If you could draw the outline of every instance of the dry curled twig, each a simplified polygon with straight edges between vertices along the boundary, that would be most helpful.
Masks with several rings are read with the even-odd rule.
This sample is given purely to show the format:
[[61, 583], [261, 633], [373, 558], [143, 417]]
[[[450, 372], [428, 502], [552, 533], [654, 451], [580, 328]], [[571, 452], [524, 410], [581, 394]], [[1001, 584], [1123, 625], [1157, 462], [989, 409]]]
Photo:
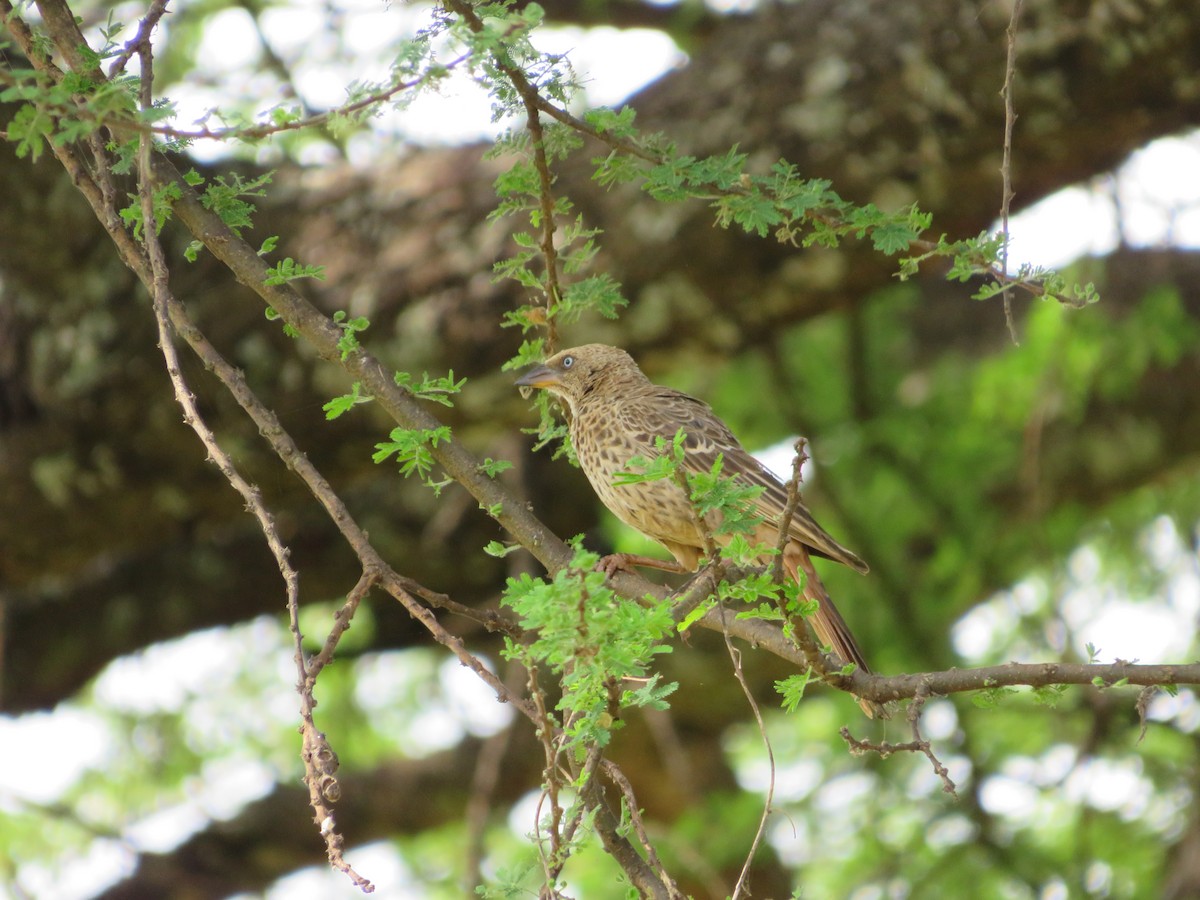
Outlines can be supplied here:
[[956, 785], [949, 775], [949, 771], [935, 754], [929, 741], [925, 739], [921, 733], [919, 725], [920, 714], [928, 695], [923, 693], [917, 695], [909, 706], [907, 717], [911, 727], [913, 739], [905, 743], [875, 742], [853, 738], [847, 726], [840, 727], [839, 733], [846, 742], [851, 752], [857, 755], [873, 752], [885, 758], [895, 753], [906, 752], [919, 753], [927, 757], [943, 786], [943, 791], [957, 797]]

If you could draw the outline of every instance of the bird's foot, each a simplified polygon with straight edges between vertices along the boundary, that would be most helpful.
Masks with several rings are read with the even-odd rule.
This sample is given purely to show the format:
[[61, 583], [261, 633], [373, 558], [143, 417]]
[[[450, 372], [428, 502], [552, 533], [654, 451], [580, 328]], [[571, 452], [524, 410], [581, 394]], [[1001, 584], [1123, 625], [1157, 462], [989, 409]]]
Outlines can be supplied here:
[[635, 564], [631, 559], [631, 554], [615, 553], [603, 556], [595, 566], [595, 570], [604, 573], [606, 577], [611, 577], [619, 571], [632, 572]]

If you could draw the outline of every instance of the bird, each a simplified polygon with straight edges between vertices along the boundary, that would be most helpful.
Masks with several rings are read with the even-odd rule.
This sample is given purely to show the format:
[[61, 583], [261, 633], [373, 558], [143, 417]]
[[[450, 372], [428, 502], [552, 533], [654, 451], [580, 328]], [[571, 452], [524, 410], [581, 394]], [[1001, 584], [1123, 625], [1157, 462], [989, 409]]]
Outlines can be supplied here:
[[[708, 544], [706, 531], [719, 546], [731, 536], [713, 533], [720, 520], [714, 516], [702, 526], [687, 494], [676, 479], [667, 478], [631, 483], [621, 475], [630, 471], [630, 461], [638, 456], [648, 460], [662, 454], [655, 439], [663, 438], [669, 446], [680, 429], [684, 431], [682, 472], [709, 474], [719, 454], [723, 459], [721, 473], [744, 485], [763, 489], [753, 502], [753, 512], [762, 518], [749, 542], [776, 547], [788, 495], [786, 486], [744, 448], [729, 428], [706, 403], [680, 391], [653, 383], [625, 350], [596, 342], [559, 351], [517, 379], [517, 387], [545, 390], [565, 408], [571, 442], [580, 465], [600, 500], [618, 519], [667, 548], [675, 563], [619, 553], [614, 569], [633, 564], [683, 572], [696, 572]], [[859, 556], [830, 537], [801, 502], [795, 507], [783, 553], [783, 568], [789, 578], [804, 585], [804, 596], [818, 605], [808, 620], [819, 641], [833, 651], [842, 663], [853, 663], [861, 672], [871, 671], [855, 638], [818, 577], [808, 556], [823, 557], [865, 574], [870, 568]], [[859, 704], [870, 717], [881, 710], [875, 703], [859, 698]], [[769, 554], [759, 562], [771, 562]]]

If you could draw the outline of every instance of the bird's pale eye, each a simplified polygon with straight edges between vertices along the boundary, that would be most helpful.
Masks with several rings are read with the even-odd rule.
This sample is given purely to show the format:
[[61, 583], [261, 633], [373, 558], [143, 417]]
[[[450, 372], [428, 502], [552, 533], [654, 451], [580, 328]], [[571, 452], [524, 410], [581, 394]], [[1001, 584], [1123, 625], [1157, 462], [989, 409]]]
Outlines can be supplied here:
[[575, 361], [574, 357], [570, 356], [567, 356], [562, 359], [561, 364], [564, 369], [569, 369], [573, 365]]

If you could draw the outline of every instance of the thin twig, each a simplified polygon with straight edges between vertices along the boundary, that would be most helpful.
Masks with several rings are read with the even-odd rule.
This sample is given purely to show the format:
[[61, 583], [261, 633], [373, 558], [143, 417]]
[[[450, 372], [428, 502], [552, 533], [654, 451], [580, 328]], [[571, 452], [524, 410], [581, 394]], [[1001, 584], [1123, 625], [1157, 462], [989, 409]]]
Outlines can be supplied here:
[[[1023, 0], [1015, 0], [1007, 30], [1007, 52], [1004, 84], [1001, 92], [1004, 98], [1005, 116], [1002, 163], [1001, 168], [1002, 182], [1001, 220], [1003, 240], [1000, 252], [1002, 273], [1006, 280], [1008, 275], [1010, 236], [1009, 223], [1010, 203], [1014, 196], [1011, 180], [1011, 158], [1013, 129], [1016, 119], [1013, 96], [1013, 84], [1016, 66], [1018, 22], [1023, 8]], [[1002, 293], [1005, 321], [1014, 345], [1019, 343], [1012, 308], [1010, 286], [1005, 279]]]
[[540, 248], [545, 262], [546, 348], [548, 353], [553, 353], [558, 341], [556, 310], [561, 300], [561, 289], [558, 277], [558, 256], [555, 241], [555, 206], [553, 190], [553, 176], [550, 169], [545, 147], [545, 138], [536, 102], [539, 97], [535, 88], [526, 83], [523, 88], [518, 86], [526, 112], [526, 119], [534, 154], [534, 164], [540, 181], [539, 192], [541, 231]]
[[[541, 235], [539, 244], [545, 264], [546, 342], [548, 351], [552, 352], [557, 343], [557, 326], [555, 312], [561, 299], [561, 289], [558, 276], [558, 256], [555, 241], [556, 222], [553, 186], [554, 177], [551, 171], [545, 145], [545, 136], [540, 114], [544, 107], [543, 98], [524, 71], [510, 60], [504, 51], [494, 49], [492, 56], [497, 66], [514, 87], [525, 109], [526, 121], [534, 156], [534, 164], [539, 180], [539, 214]], [[445, 5], [462, 18], [474, 33], [484, 32], [485, 26], [470, 4], [462, 0], [445, 0]]]
[[[305, 665], [298, 622], [299, 608], [299, 573], [290, 563], [289, 554], [258, 489], [243, 477], [200, 414], [194, 396], [183, 377], [170, 319], [169, 270], [158, 234], [159, 226], [155, 210], [152, 177], [152, 139], [144, 133], [139, 140], [138, 191], [141, 207], [144, 244], [152, 275], [151, 295], [159, 337], [159, 344], [177, 401], [184, 411], [184, 417], [230, 485], [240, 494], [259, 525], [284, 580], [286, 597], [297, 645], [295, 657], [299, 674], [297, 688], [301, 696], [302, 757], [315, 820], [319, 825], [330, 864], [347, 875], [365, 894], [374, 891], [373, 884], [355, 870], [343, 857], [344, 840], [337, 830], [331, 805], [341, 793], [336, 780], [337, 757], [315, 725], [312, 712], [315, 705]], [[137, 48], [141, 70], [140, 101], [143, 112], [152, 108], [153, 54], [148, 35]], [[106, 164], [102, 156], [96, 165]]]
[[929, 760], [935, 773], [942, 782], [944, 792], [957, 797], [956, 786], [945, 767], [933, 751], [930, 742], [923, 738], [919, 726], [919, 717], [927, 695], [917, 694], [907, 712], [914, 740], [905, 743], [873, 742], [854, 738], [846, 725], [840, 728], [839, 733], [846, 742], [851, 752], [858, 756], [872, 751], [885, 759], [895, 753], [909, 752], [922, 754]]
[[779, 522], [775, 557], [772, 563], [772, 579], [775, 584], [781, 584], [783, 577], [783, 563], [784, 549], [790, 541], [790, 531], [793, 518], [800, 502], [800, 486], [802, 479], [802, 467], [809, 458], [807, 451], [807, 439], [799, 436], [794, 445], [794, 454], [791, 478], [786, 482], [787, 499]]
[[110, 80], [123, 72], [127, 64], [134, 54], [139, 52], [141, 47], [149, 42], [151, 33], [167, 10], [168, 0], [153, 0], [145, 16], [141, 19], [137, 33], [125, 46], [122, 52], [115, 57], [109, 68], [108, 76]]
[[[366, 571], [348, 594], [344, 603], [334, 614], [334, 623], [320, 652], [308, 661], [305, 672], [306, 682], [314, 683], [323, 668], [333, 661], [336, 647], [344, 633], [350, 628], [353, 617], [359, 605], [376, 582], [379, 575], [372, 571]], [[297, 640], [301, 640], [297, 610], [292, 618], [293, 632]], [[298, 644], [297, 651], [302, 654], [302, 646]], [[289, 606], [289, 613], [293, 612]]]
[[[434, 70], [412, 79], [399, 82], [332, 109], [287, 121], [212, 128], [204, 126], [189, 129], [160, 124], [150, 124], [118, 111], [106, 111], [101, 114], [80, 103], [69, 109], [70, 114], [79, 119], [94, 122], [132, 136], [146, 133], [178, 141], [214, 140], [219, 141], [231, 140], [258, 141], [280, 134], [328, 126], [333, 119], [350, 117], [380, 105], [407, 91], [417, 90], [433, 79], [463, 66], [474, 54], [469, 50]], [[143, 33], [149, 34], [161, 16], [158, 6], [165, 8], [169, 0], [157, 0], [139, 26], [139, 36], [131, 40], [110, 69], [110, 78], [120, 74], [128, 60], [123, 58], [130, 48], [138, 43]], [[5, 71], [0, 71], [0, 84], [12, 87], [27, 83]], [[64, 114], [69, 111], [60, 107], [60, 113]]]
[[683, 897], [662, 863], [650, 838], [631, 784], [625, 774], [615, 762], [604, 758], [600, 764], [607, 776], [621, 792], [625, 809], [629, 813], [630, 823], [646, 856], [646, 861], [666, 888], [670, 897]]
[[[771, 813], [775, 788], [776, 768], [772, 745], [761, 712], [751, 689], [746, 680], [741, 661], [741, 653], [733, 644], [727, 629], [722, 635], [733, 667], [733, 672], [747, 700], [756, 722], [767, 755], [769, 771], [769, 779], [762, 813], [753, 839], [732, 895], [732, 900], [749, 895], [748, 877], [759, 847], [764, 837], [768, 820]], [[724, 620], [726, 613], [723, 603], [718, 608]]]
[[[559, 828], [563, 811], [558, 799], [560, 785], [558, 773], [558, 753], [555, 737], [558, 731], [546, 706], [544, 692], [541, 688], [536, 665], [527, 665], [527, 686], [536, 714], [534, 721], [537, 729], [537, 736], [542, 746], [544, 759], [543, 776], [543, 790], [536, 807], [534, 828], [535, 840], [546, 883], [552, 883], [551, 869], [559, 851]], [[546, 852], [542, 837], [543, 803], [548, 800], [550, 804], [550, 852]]]

